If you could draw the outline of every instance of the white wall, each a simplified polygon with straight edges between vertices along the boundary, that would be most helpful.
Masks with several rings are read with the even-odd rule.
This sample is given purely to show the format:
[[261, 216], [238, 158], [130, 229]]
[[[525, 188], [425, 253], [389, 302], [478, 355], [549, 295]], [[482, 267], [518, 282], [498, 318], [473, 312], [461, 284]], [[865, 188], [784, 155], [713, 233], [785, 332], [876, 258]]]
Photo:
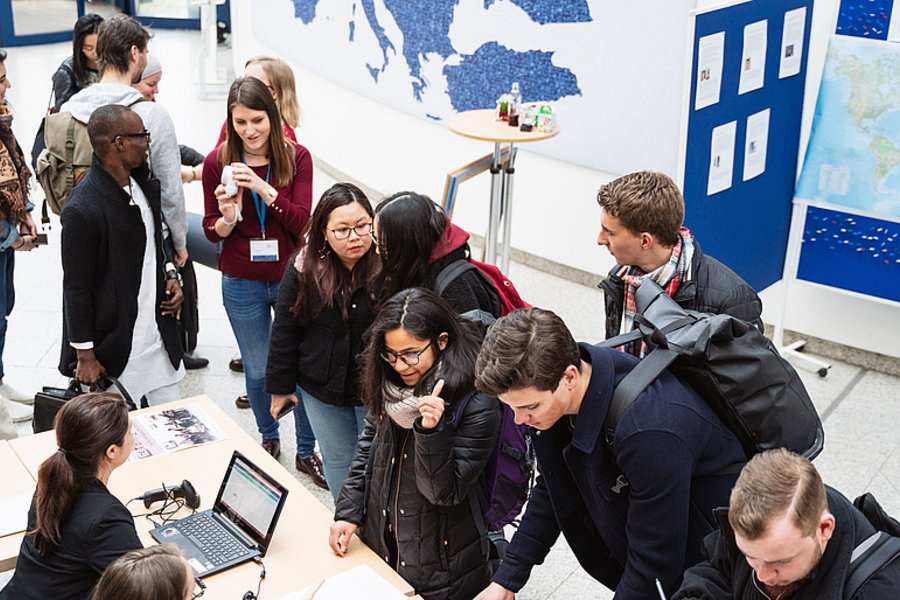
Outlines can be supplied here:
[[[385, 194], [409, 188], [440, 200], [446, 173], [491, 151], [491, 144], [465, 139], [451, 133], [444, 124], [428, 122], [371, 101], [293, 64], [306, 123], [297, 136], [314, 156]], [[593, 273], [604, 273], [614, 264], [607, 252], [594, 244], [600, 220], [595, 198], [597, 188], [617, 175], [554, 160], [528, 152], [527, 145], [521, 145], [516, 167], [512, 246], [523, 251]], [[900, 358], [900, 351], [888, 333], [900, 330], [900, 312], [894, 307], [796, 283], [790, 287], [790, 307], [786, 314], [787, 329]], [[828, 41], [833, 30], [838, 0], [816, 0], [813, 16], [801, 145], [801, 161], [806, 147]], [[485, 174], [461, 186], [453, 220], [471, 232], [482, 233], [486, 230], [489, 176]], [[232, 0], [233, 46], [236, 72], [241, 72], [245, 58], [273, 51], [252, 34], [253, 9], [250, 0]], [[777, 284], [762, 292], [765, 320], [771, 324], [780, 318], [784, 284]], [[711, 0], [697, 0], [698, 8], [722, 4]]]

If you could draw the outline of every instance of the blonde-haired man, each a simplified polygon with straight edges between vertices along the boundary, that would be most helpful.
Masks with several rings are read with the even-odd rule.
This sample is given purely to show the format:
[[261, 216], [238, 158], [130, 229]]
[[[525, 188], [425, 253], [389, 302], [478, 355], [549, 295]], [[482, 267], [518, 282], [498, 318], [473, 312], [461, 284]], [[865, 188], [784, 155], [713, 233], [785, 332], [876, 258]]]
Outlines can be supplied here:
[[[837, 491], [824, 485], [816, 469], [807, 459], [780, 448], [756, 455], [744, 468], [732, 492], [728, 510], [717, 511], [721, 531], [709, 535], [704, 542], [707, 560], [686, 571], [683, 585], [673, 600], [700, 599], [840, 600], [844, 598], [844, 587], [850, 571], [851, 554], [877, 532], [863, 513]], [[879, 571], [852, 597], [857, 600], [894, 600], [900, 596], [900, 557]]]

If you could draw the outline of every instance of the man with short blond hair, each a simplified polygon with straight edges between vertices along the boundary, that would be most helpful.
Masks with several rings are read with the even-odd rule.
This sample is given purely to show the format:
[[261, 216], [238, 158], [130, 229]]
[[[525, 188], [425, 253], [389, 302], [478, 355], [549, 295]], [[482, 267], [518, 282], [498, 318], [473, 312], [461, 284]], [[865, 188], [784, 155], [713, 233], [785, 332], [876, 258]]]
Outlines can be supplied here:
[[[622, 176], [601, 187], [596, 198], [601, 208], [601, 228], [597, 240], [598, 245], [605, 246], [618, 263], [599, 285], [605, 296], [607, 339], [632, 330], [636, 311], [635, 292], [645, 278], [653, 279], [683, 308], [711, 314], [728, 314], [752, 324], [762, 331], [761, 302], [755, 291], [740, 277], [720, 262], [702, 252], [699, 244], [683, 224], [685, 212], [684, 199], [675, 182], [663, 173], [641, 171]], [[634, 343], [624, 347], [626, 351], [642, 357], [646, 349], [642, 344]]]
[[[729, 508], [716, 511], [720, 529], [703, 541], [707, 560], [686, 571], [683, 585], [673, 600], [779, 599], [784, 600], [842, 600], [850, 569], [851, 556], [877, 532], [866, 516], [838, 491], [824, 485], [815, 467], [806, 458], [782, 449], [759, 453], [745, 466], [731, 494]], [[851, 597], [857, 600], [895, 600], [900, 594], [900, 558], [878, 571]]]

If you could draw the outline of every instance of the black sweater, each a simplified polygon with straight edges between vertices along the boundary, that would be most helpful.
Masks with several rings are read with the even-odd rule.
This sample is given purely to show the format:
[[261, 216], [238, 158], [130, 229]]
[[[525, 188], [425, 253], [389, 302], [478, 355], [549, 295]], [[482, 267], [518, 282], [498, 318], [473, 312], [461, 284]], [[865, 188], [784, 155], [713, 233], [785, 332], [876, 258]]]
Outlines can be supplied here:
[[292, 263], [286, 267], [278, 292], [266, 371], [266, 391], [271, 394], [292, 394], [297, 384], [323, 403], [340, 406], [360, 405], [358, 398], [359, 355], [363, 348], [363, 337], [374, 318], [364, 287], [357, 289], [351, 295], [348, 307], [348, 318], [344, 319], [341, 308], [342, 304], [339, 291], [326, 308], [302, 324], [290, 311], [303, 285], [301, 277]]
[[[61, 541], [55, 551], [43, 557], [39, 554], [29, 535], [24, 538], [13, 577], [0, 592], [0, 600], [84, 600], [109, 564], [125, 553], [143, 547], [136, 532], [132, 516], [122, 503], [98, 480], [93, 479], [87, 483], [75, 502], [72, 511], [61, 527]], [[28, 530], [36, 528], [36, 513], [33, 501], [28, 514]]]
[[[94, 156], [90, 170], [82, 182], [77, 185], [61, 215], [62, 230], [63, 300], [63, 334], [59, 370], [64, 375], [73, 377], [78, 355], [69, 342], [93, 342], [95, 355], [110, 376], [120, 376], [127, 364], [132, 345], [134, 325], [137, 315], [143, 256], [148, 244], [139, 206], [132, 204], [130, 197]], [[183, 357], [174, 316], [162, 316], [159, 306], [165, 297], [165, 259], [161, 234], [160, 185], [144, 167], [131, 171], [144, 193], [153, 213], [157, 255], [156, 321], [166, 350], [173, 367], [177, 367]]]

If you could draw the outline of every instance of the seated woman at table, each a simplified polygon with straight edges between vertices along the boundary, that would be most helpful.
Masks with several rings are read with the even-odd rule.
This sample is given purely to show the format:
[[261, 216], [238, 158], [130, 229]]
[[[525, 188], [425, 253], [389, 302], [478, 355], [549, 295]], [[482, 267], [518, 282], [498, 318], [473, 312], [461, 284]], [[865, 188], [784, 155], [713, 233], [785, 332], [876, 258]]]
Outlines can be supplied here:
[[[443, 211], [427, 196], [408, 191], [391, 194], [376, 207], [374, 236], [382, 259], [382, 268], [374, 283], [374, 289], [379, 290], [379, 303], [402, 290], [413, 287], [423, 287], [436, 291], [436, 281], [442, 270], [458, 260], [470, 260], [471, 251], [467, 242], [469, 234], [452, 224]], [[459, 314], [475, 310], [485, 311], [497, 319], [501, 313], [501, 307], [495, 290], [488, 290], [479, 274], [469, 270], [454, 278], [440, 294]], [[422, 249], [431, 249], [429, 254]]]
[[91, 600], [191, 600], [194, 596], [195, 580], [191, 567], [177, 547], [171, 544], [162, 544], [132, 551], [120, 557], [108, 566], [90, 597]]
[[[355, 532], [427, 600], [466, 600], [474, 597], [491, 578], [487, 536], [479, 534], [478, 515], [473, 513], [469, 495], [479, 493], [479, 478], [495, 446], [500, 422], [499, 401], [474, 391], [474, 366], [480, 343], [478, 326], [458, 316], [450, 305], [428, 290], [417, 288], [402, 291], [388, 300], [373, 322], [370, 340], [364, 353], [361, 392], [369, 410], [355, 456], [337, 503], [328, 543], [336, 554], [343, 557]], [[459, 416], [455, 415], [457, 401], [470, 397]]]
[[134, 445], [127, 405], [121, 397], [110, 392], [84, 394], [67, 402], [55, 417], [55, 430], [58, 449], [39, 467], [36, 492], [27, 518], [28, 530], [22, 543], [13, 577], [0, 592], [0, 600], [85, 600], [108, 564], [127, 552], [142, 547], [130, 511], [106, 488], [110, 474], [127, 460]]
[[358, 358], [363, 348], [363, 335], [374, 319], [372, 277], [380, 264], [371, 239], [373, 208], [362, 190], [350, 183], [336, 183], [323, 194], [308, 224], [304, 249], [289, 260], [279, 287], [266, 369], [266, 389], [271, 395], [271, 413], [276, 417], [285, 404], [302, 402], [320, 447], [327, 484], [335, 500], [351, 463], [366, 412], [358, 398]]

